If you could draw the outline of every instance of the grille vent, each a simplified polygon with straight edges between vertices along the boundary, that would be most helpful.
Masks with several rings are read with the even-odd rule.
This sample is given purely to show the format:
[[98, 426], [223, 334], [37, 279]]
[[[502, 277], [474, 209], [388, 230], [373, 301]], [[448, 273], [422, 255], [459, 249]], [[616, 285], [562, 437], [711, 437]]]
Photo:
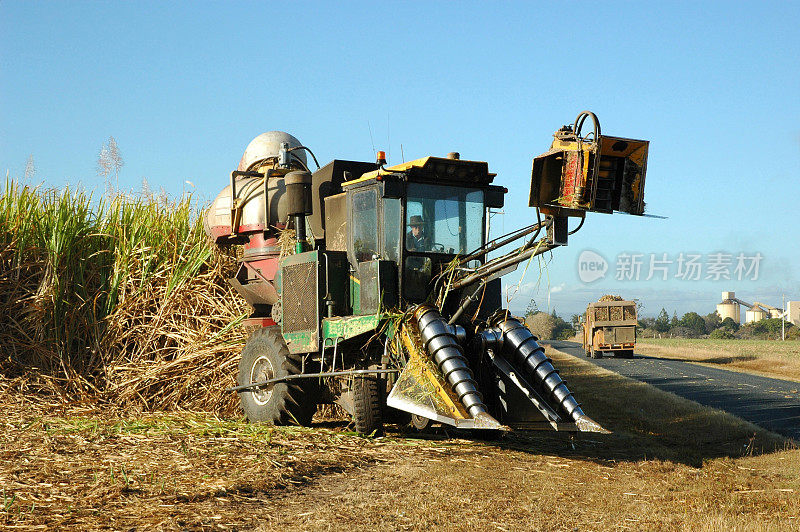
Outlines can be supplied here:
[[317, 273], [316, 262], [308, 262], [284, 266], [282, 274], [282, 323], [284, 333], [290, 333], [317, 329]]

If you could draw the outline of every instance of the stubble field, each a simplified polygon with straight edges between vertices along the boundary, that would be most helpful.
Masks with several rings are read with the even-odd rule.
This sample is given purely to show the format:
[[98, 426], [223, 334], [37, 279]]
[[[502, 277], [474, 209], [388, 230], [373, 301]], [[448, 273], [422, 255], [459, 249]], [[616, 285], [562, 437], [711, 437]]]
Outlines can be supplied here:
[[364, 438], [349, 432], [345, 421], [318, 421], [312, 429], [251, 425], [238, 418], [226, 419], [195, 413], [148, 414], [126, 417], [80, 407], [33, 402], [14, 389], [3, 389], [2, 400], [8, 415], [0, 437], [2, 504], [0, 523], [7, 529], [316, 529], [566, 530], [653, 529], [745, 530], [800, 529], [800, 453], [791, 442], [719, 411], [713, 411], [549, 349], [551, 355], [590, 415], [614, 432], [610, 435], [578, 435], [547, 433], [510, 434], [495, 441], [474, 440], [443, 430], [422, 436], [393, 426], [383, 438]]

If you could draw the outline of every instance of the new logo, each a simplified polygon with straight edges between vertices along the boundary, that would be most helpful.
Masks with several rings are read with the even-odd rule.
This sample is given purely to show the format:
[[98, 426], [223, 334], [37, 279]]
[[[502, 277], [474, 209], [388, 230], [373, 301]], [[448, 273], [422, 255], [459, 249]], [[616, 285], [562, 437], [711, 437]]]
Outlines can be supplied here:
[[578, 258], [578, 275], [580, 280], [585, 283], [591, 283], [599, 279], [604, 278], [608, 270], [608, 263], [604, 257], [594, 251], [588, 250], [583, 250]]

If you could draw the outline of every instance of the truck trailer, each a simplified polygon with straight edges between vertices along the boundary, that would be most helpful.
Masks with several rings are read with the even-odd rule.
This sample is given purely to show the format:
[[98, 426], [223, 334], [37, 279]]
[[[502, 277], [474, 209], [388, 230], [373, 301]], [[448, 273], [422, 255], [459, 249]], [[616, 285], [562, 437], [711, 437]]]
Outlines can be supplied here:
[[635, 348], [637, 320], [636, 302], [623, 300], [619, 298], [601, 298], [601, 300], [588, 305], [583, 322], [583, 347], [587, 357], [596, 358], [602, 358], [604, 354], [625, 358], [633, 358]]

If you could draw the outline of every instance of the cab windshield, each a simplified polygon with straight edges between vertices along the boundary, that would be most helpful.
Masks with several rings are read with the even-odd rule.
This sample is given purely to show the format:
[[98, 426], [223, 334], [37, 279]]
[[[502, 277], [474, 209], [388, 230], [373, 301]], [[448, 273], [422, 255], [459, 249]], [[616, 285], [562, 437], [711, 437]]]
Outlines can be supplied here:
[[484, 207], [482, 190], [475, 189], [415, 183], [409, 183], [407, 190], [406, 221], [406, 231], [405, 246], [408, 251], [422, 253], [466, 254], [482, 245]]

